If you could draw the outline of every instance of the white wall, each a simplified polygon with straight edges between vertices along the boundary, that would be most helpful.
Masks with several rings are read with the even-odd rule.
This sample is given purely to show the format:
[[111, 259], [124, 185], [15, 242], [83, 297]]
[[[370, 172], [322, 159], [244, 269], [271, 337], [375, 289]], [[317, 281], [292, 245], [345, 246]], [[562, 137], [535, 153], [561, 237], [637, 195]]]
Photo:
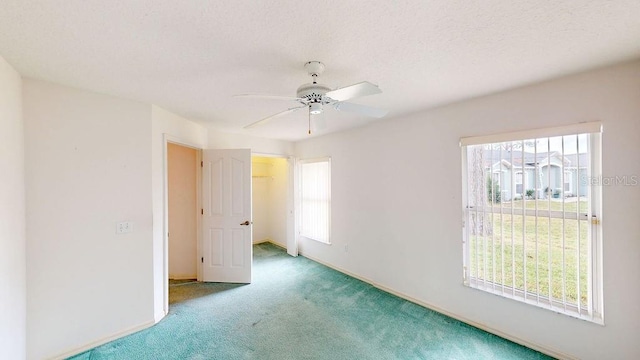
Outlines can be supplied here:
[[254, 243], [270, 240], [270, 201], [271, 171], [272, 166], [268, 158], [260, 157], [252, 157], [252, 213], [251, 217], [252, 223], [252, 239]]
[[269, 185], [269, 207], [270, 211], [269, 232], [271, 241], [286, 248], [287, 242], [286, 234], [287, 228], [287, 210], [288, 188], [289, 179], [288, 178], [288, 161], [284, 158], [271, 158], [271, 164], [270, 173], [271, 179]]
[[0, 56], [0, 168], [0, 247], [0, 303], [2, 307], [0, 314], [0, 359], [23, 359], [26, 355], [26, 269], [25, 200], [24, 171], [24, 128], [22, 112], [22, 81], [20, 75]]
[[[41, 359], [76, 351], [78, 347], [153, 323], [151, 179], [151, 106], [108, 96], [34, 80], [25, 80], [23, 94], [25, 134], [27, 233], [27, 356], [31, 359]], [[134, 222], [134, 232], [116, 235], [116, 224], [121, 221]]]
[[401, 118], [384, 120], [363, 128], [296, 143], [296, 155], [303, 158], [332, 155], [332, 246], [303, 239], [300, 246], [303, 253], [463, 318], [542, 347], [581, 359], [640, 359], [640, 315], [638, 277], [640, 273], [640, 221], [640, 186], [610, 186], [603, 189], [604, 207], [603, 211], [605, 327], [462, 286], [461, 173], [461, 153], [458, 143], [460, 137], [497, 133], [599, 120], [604, 123], [603, 146], [603, 176], [640, 175], [640, 62], [634, 62], [455, 104]]
[[197, 279], [197, 241], [198, 237], [197, 220], [200, 211], [195, 209], [198, 205], [198, 193], [196, 189], [199, 183], [197, 179], [197, 169], [201, 167], [197, 150], [189, 147], [168, 143], [167, 148], [168, 172], [168, 231], [170, 235], [168, 239], [169, 247], [169, 279]]
[[289, 155], [293, 154], [293, 142], [263, 138], [240, 134], [228, 133], [221, 132], [209, 129], [208, 132], [208, 145], [210, 149], [251, 149], [253, 154]]
[[167, 242], [165, 225], [168, 221], [165, 206], [165, 200], [167, 195], [165, 191], [165, 139], [198, 148], [207, 148], [207, 130], [201, 126], [152, 104], [151, 110], [152, 120], [151, 155], [151, 167], [152, 175], [151, 182], [152, 190], [153, 224], [153, 256], [154, 318], [156, 322], [161, 320], [168, 310], [167, 284], [165, 280], [168, 276], [168, 268], [164, 266], [168, 259]]

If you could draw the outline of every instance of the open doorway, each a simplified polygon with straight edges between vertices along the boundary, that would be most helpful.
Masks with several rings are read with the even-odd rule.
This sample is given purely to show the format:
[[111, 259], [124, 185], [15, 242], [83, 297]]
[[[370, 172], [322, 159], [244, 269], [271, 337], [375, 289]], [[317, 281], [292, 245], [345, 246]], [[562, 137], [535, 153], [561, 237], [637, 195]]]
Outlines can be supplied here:
[[197, 220], [198, 212], [198, 170], [200, 166], [200, 159], [199, 150], [173, 143], [167, 143], [167, 169], [168, 253], [169, 304], [173, 303], [172, 293], [175, 286], [197, 281], [198, 275], [198, 224]]
[[252, 209], [253, 231], [253, 243], [270, 242], [280, 247], [287, 248], [288, 215], [289, 211], [288, 205], [289, 197], [289, 163], [287, 158], [257, 155], [252, 155]]
[[[167, 139], [165, 157], [166, 192], [165, 203], [165, 224], [167, 231], [165, 241], [165, 313], [169, 313], [169, 304], [179, 301], [179, 297], [170, 295], [186, 285], [190, 287], [193, 281], [233, 282], [240, 283], [245, 281], [234, 281], [212, 280], [205, 276], [204, 269], [210, 259], [207, 258], [216, 252], [207, 251], [207, 240], [214, 240], [208, 245], [215, 244], [216, 239], [210, 239], [206, 236], [217, 232], [205, 231], [206, 223], [204, 219], [213, 211], [209, 208], [212, 204], [203, 200], [211, 195], [210, 191], [219, 192], [218, 181], [206, 181], [205, 173], [212, 174], [216, 172], [218, 161], [212, 161], [210, 152], [246, 151], [247, 150], [202, 150], [181, 142], [177, 143]], [[249, 152], [245, 163], [250, 165], [244, 173], [252, 172], [250, 191], [252, 195], [242, 197], [250, 201], [247, 207], [252, 210], [240, 225], [249, 225], [252, 221], [255, 236], [249, 236], [249, 243], [270, 242], [287, 249], [292, 256], [297, 256], [297, 250], [294, 226], [293, 194], [294, 168], [295, 160], [280, 156], [256, 154], [253, 161]], [[195, 218], [195, 230], [184, 236], [179, 233], [181, 225], [192, 230]], [[187, 205], [173, 206], [186, 198], [190, 200]], [[193, 209], [186, 211], [178, 210], [185, 207]], [[204, 188], [205, 183], [212, 187], [208, 190]], [[241, 164], [237, 160], [230, 164]], [[193, 242], [195, 233], [195, 253]], [[188, 258], [194, 259], [189, 263]], [[193, 199], [195, 191], [195, 203]], [[194, 265], [196, 273], [194, 277]]]

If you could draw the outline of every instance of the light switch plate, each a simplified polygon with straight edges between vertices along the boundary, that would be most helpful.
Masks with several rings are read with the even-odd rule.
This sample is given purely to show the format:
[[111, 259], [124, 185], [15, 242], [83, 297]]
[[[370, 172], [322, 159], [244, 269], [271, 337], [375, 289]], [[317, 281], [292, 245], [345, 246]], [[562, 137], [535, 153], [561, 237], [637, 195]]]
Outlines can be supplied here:
[[133, 222], [119, 222], [117, 225], [116, 230], [116, 234], [121, 234], [133, 232]]

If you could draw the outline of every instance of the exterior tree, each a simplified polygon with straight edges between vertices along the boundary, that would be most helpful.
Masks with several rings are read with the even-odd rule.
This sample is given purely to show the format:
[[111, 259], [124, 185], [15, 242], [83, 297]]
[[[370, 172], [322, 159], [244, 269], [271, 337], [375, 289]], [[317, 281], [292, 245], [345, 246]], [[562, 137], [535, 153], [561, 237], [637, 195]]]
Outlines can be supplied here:
[[[483, 208], [490, 205], [488, 199], [491, 197], [499, 201], [499, 185], [496, 189], [491, 183], [490, 170], [488, 174], [485, 168], [485, 149], [481, 146], [470, 146], [467, 153], [469, 180], [469, 188], [471, 203], [468, 205], [474, 208]], [[484, 213], [485, 212], [471, 210], [470, 219], [471, 233], [474, 235], [491, 235], [493, 232], [493, 225], [491, 221], [491, 216]], [[486, 185], [491, 186], [488, 192]]]

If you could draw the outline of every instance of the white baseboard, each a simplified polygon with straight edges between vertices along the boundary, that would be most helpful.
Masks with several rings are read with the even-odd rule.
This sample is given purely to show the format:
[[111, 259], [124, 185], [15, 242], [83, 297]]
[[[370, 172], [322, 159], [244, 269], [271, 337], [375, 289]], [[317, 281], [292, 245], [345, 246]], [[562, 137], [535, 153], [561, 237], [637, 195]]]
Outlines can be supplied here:
[[153, 321], [149, 321], [144, 323], [124, 330], [111, 335], [92, 342], [81, 347], [75, 348], [50, 358], [52, 360], [58, 360], [65, 359], [72, 356], [77, 355], [91, 349], [117, 339], [134, 333], [139, 331], [150, 327], [156, 323]]
[[164, 318], [168, 313], [166, 310], [162, 309], [161, 310], [155, 313], [154, 316], [154, 323], [156, 324]]
[[178, 275], [174, 276], [170, 275], [169, 278], [169, 280], [184, 280], [193, 279], [197, 279], [197, 275]]
[[558, 359], [569, 360], [578, 360], [578, 358], [559, 351], [542, 346], [510, 335], [498, 330], [452, 313], [437, 306], [412, 297], [377, 283], [369, 279], [356, 274], [318, 259], [299, 252], [300, 255], [321, 264], [369, 284], [381, 290], [399, 297], [403, 299], [445, 315], [462, 322], [516, 343], [535, 350]]
[[286, 250], [287, 250], [286, 246], [285, 246], [270, 239], [270, 240], [266, 241], [269, 243], [273, 245], [283, 249]]
[[253, 245], [261, 244], [265, 243], [269, 243], [284, 249], [287, 250], [286, 245], [284, 245], [273, 240], [274, 239], [267, 238], [265, 239], [254, 242], [253, 241]]

